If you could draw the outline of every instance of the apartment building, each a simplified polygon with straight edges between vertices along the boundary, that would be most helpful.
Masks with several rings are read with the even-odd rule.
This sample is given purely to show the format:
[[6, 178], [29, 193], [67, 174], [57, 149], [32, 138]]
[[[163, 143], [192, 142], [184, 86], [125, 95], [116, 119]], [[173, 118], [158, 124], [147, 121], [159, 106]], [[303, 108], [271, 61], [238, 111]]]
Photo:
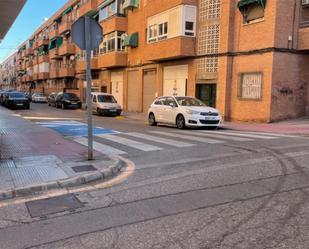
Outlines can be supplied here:
[[163, 95], [185, 95], [196, 96], [209, 105], [217, 107], [221, 112], [226, 120], [235, 120], [267, 122], [305, 115], [309, 114], [308, 62], [309, 40], [309, 1], [305, 0], [268, 1], [263, 0], [107, 0], [71, 0], [23, 44], [16, 55], [17, 85], [20, 89], [49, 93], [55, 91], [71, 91], [79, 94], [85, 102], [85, 72], [86, 68], [85, 54], [72, 44], [70, 30], [72, 23], [80, 16], [87, 15], [97, 20], [103, 28], [104, 37], [98, 49], [92, 52], [92, 91], [111, 92], [126, 111], [145, 112], [155, 97]]

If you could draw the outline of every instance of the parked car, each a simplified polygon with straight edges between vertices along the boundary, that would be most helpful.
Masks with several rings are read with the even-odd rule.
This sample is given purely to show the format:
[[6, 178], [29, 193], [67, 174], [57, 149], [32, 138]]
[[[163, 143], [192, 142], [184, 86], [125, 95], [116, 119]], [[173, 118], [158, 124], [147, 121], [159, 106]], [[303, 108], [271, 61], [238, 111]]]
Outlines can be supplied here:
[[32, 102], [37, 103], [47, 103], [47, 100], [46, 95], [45, 97], [43, 93], [34, 93], [31, 97]]
[[20, 92], [7, 92], [5, 96], [4, 103], [5, 106], [9, 108], [19, 108], [30, 109], [30, 103], [28, 99], [25, 94], [24, 94]]
[[149, 125], [155, 125], [158, 123], [163, 123], [176, 125], [178, 128], [182, 129], [187, 126], [194, 127], [220, 127], [222, 118], [218, 110], [214, 108], [206, 106], [203, 102], [197, 99], [192, 97], [182, 96], [177, 97], [171, 96], [164, 96], [156, 99], [151, 105], [148, 111], [148, 119]]
[[55, 107], [56, 106], [56, 102], [55, 102], [57, 94], [57, 93], [54, 92], [50, 94], [47, 99], [48, 105], [51, 106]]
[[72, 93], [58, 93], [55, 100], [55, 104], [57, 108], [61, 108], [60, 107], [63, 109], [70, 108], [81, 108], [81, 103], [80, 99], [76, 94]]
[[24, 92], [25, 96], [29, 99], [30, 102], [31, 100], [31, 94], [32, 96], [31, 92]]
[[105, 115], [118, 116], [121, 114], [122, 110], [121, 106], [119, 105], [113, 95], [105, 93], [97, 92], [93, 92], [92, 95], [92, 107], [93, 111], [97, 113], [99, 115]]

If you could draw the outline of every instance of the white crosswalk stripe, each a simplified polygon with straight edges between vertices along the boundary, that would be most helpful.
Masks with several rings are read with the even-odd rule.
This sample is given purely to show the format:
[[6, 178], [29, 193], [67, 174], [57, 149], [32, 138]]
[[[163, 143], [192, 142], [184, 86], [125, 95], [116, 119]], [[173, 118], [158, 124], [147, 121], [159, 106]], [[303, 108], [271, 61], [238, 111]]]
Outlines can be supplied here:
[[164, 138], [156, 136], [153, 136], [146, 134], [134, 132], [124, 134], [126, 135], [142, 139], [147, 140], [153, 141], [159, 143], [165, 144], [176, 147], [181, 148], [187, 147], [191, 147], [195, 145], [194, 144], [183, 142], [171, 139]]
[[110, 141], [124, 145], [130, 147], [143, 151], [147, 152], [150, 151], [156, 151], [163, 150], [163, 148], [140, 142], [138, 142], [134, 140], [129, 139], [114, 135], [96, 135], [96, 137], [99, 137]]
[[[128, 153], [123, 151], [101, 143], [93, 141], [93, 146], [94, 150], [95, 150], [103, 154], [108, 155], [119, 155], [126, 154]], [[73, 138], [73, 140], [78, 143], [86, 146], [88, 145], [88, 141], [87, 138], [81, 137], [80, 137]]]
[[219, 131], [208, 131], [205, 130], [201, 131], [201, 132], [209, 134], [209, 133], [212, 134], [217, 134], [221, 135], [219, 134], [230, 136], [235, 136], [251, 138], [266, 139], [277, 139], [278, 137], [271, 136], [259, 135], [244, 133], [229, 132]]
[[[253, 134], [257, 135], [270, 136], [276, 137], [289, 138], [293, 138], [298, 137], [294, 135], [282, 134], [276, 133], [260, 132], [248, 131], [247, 135], [248, 134]], [[236, 130], [235, 132], [237, 132]]]
[[225, 141], [212, 139], [199, 137], [197, 136], [193, 136], [185, 135], [178, 133], [165, 132], [157, 131], [151, 131], [151, 133], [156, 134], [172, 137], [180, 138], [193, 141], [204, 143], [215, 144], [225, 143]]
[[199, 130], [195, 130], [193, 131], [179, 131], [179, 133], [187, 134], [189, 135], [198, 136], [214, 138], [226, 140], [237, 141], [242, 142], [249, 141], [253, 141], [253, 139], [241, 137], [236, 137], [221, 135], [219, 134], [203, 133]]

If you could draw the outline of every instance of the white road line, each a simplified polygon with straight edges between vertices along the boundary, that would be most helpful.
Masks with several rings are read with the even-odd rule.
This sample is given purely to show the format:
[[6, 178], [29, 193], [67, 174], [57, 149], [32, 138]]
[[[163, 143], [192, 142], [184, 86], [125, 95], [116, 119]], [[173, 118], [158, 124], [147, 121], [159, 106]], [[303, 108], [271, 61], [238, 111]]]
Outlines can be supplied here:
[[181, 133], [195, 136], [199, 136], [215, 138], [228, 140], [244, 142], [247, 141], [253, 141], [253, 139], [238, 137], [228, 137], [224, 135], [216, 134], [206, 133], [208, 134], [203, 133], [199, 130], [194, 130], [190, 131], [179, 131], [179, 133]]
[[258, 135], [243, 133], [230, 132], [218, 131], [200, 131], [204, 133], [217, 134], [221, 134], [231, 136], [237, 136], [251, 138], [268, 139], [276, 139], [279, 137], [270, 136], [266, 136]]
[[180, 139], [184, 139], [193, 141], [197, 142], [213, 144], [225, 143], [225, 141], [216, 140], [212, 139], [205, 138], [194, 136], [185, 135], [178, 133], [173, 133], [157, 131], [151, 131], [151, 133], [167, 136], [179, 138]]
[[175, 140], [153, 136], [141, 133], [136, 132], [132, 132], [130, 133], [126, 133], [125, 135], [152, 141], [160, 143], [165, 144], [176, 147], [180, 148], [196, 146], [194, 144], [182, 142]]
[[[110, 146], [105, 145], [94, 141], [93, 144], [93, 149], [103, 154], [108, 155], [117, 155], [126, 154], [128, 153], [121, 150], [116, 149]], [[76, 137], [78, 138], [73, 138], [74, 141], [78, 143], [86, 146], [88, 145], [88, 141], [87, 138], [81, 137]]]
[[[294, 138], [299, 136], [293, 135], [284, 134], [276, 133], [260, 132], [258, 132], [248, 131], [248, 134], [252, 134], [269, 136], [288, 138]], [[235, 132], [237, 132], [236, 130]]]
[[129, 139], [113, 135], [107, 135], [101, 134], [95, 136], [98, 137], [117, 143], [130, 147], [143, 151], [147, 152], [150, 151], [158, 151], [163, 149], [163, 148], [155, 146]]

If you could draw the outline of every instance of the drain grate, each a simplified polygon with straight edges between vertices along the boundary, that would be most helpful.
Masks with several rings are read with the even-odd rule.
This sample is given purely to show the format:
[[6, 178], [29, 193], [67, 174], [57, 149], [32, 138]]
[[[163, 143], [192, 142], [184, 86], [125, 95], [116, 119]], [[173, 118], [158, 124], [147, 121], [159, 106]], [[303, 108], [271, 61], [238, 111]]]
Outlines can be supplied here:
[[92, 165], [83, 165], [81, 166], [76, 166], [71, 168], [76, 172], [76, 173], [90, 171], [96, 171], [97, 169]]
[[51, 214], [53, 214], [65, 211], [72, 210], [83, 207], [84, 206], [77, 198], [74, 194], [69, 194], [61, 196], [46, 199], [27, 202], [26, 201], [26, 205], [31, 216], [32, 217], [42, 217]]

